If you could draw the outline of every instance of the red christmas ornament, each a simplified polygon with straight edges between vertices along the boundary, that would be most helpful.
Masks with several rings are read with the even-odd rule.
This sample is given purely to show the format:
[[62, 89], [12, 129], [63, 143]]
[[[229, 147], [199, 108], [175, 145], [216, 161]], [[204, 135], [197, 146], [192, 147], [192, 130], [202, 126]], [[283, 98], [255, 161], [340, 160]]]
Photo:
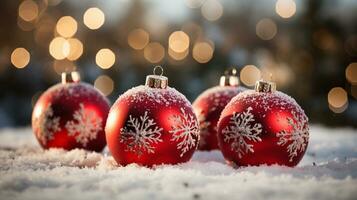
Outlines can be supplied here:
[[51, 148], [62, 148], [68, 150], [76, 148], [82, 148], [87, 150], [102, 151], [106, 144], [104, 129], [110, 105], [108, 100], [95, 88], [88, 84], [79, 82], [80, 78], [78, 72], [72, 72], [71, 74], [65, 73], [62, 74], [62, 83], [53, 86], [43, 93], [35, 105], [32, 115], [32, 127], [36, 137], [42, 147], [46, 149]]
[[[183, 95], [173, 88], [167, 86], [168, 78], [161, 75], [149, 75], [146, 79], [146, 85], [133, 88], [121, 95], [112, 107], [109, 114], [106, 127], [106, 136], [109, 149], [117, 163], [124, 165], [135, 163], [146, 166], [150, 166], [162, 164], [175, 164], [188, 161], [192, 156], [198, 144], [199, 138], [198, 122], [189, 101]], [[158, 66], [154, 68], [154, 74], [156, 69], [163, 69]]]
[[218, 123], [218, 139], [221, 150], [226, 160], [230, 163], [239, 166], [260, 165], [265, 164], [270, 165], [274, 164], [290, 166], [296, 166], [302, 158], [308, 145], [309, 133], [308, 119], [304, 112], [294, 99], [283, 93], [275, 90], [275, 83], [262, 81], [258, 81], [254, 90], [243, 92], [234, 97], [222, 112], [221, 118]]
[[220, 85], [206, 90], [194, 101], [193, 106], [195, 112], [197, 116], [200, 123], [200, 140], [198, 148], [200, 150], [210, 150], [219, 149], [218, 145], [217, 136], [217, 123], [222, 111], [232, 98], [241, 92], [245, 90], [245, 88], [239, 86], [239, 80], [236, 69], [233, 68], [225, 72], [225, 75], [221, 77], [220, 81]]

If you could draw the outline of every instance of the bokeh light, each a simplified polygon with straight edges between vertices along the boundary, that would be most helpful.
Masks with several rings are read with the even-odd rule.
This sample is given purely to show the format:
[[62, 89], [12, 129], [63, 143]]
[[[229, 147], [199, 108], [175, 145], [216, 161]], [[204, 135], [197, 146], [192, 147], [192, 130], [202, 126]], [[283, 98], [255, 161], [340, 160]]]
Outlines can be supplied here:
[[61, 35], [63, 37], [72, 37], [77, 31], [77, 22], [73, 17], [69, 16], [64, 16], [59, 19], [56, 26], [57, 33]]
[[67, 57], [69, 53], [69, 47], [70, 49], [68, 42], [65, 38], [61, 37], [55, 37], [50, 43], [49, 47], [49, 51], [51, 56], [58, 60], [61, 60]]
[[169, 42], [168, 40], [169, 48], [170, 49], [175, 52], [180, 53], [184, 52], [188, 49], [189, 45], [189, 41], [190, 41], [189, 37], [185, 32], [181, 31], [174, 31], [169, 37]]
[[338, 113], [342, 113], [347, 108], [348, 104], [348, 98], [347, 93], [343, 88], [339, 87], [335, 87], [331, 89], [328, 94], [328, 101], [329, 107], [333, 112]]
[[349, 64], [345, 71], [346, 79], [353, 85], [357, 85], [357, 64], [356, 62], [354, 63]]
[[164, 58], [165, 54], [165, 49], [160, 43], [156, 42], [152, 42], [147, 45], [144, 50], [144, 55], [145, 59], [149, 61], [151, 63], [158, 63]]
[[108, 69], [114, 65], [116, 58], [114, 53], [110, 49], [104, 48], [105, 49], [101, 49], [97, 52], [95, 60], [96, 60], [96, 64], [101, 68], [104, 69]]
[[86, 26], [90, 29], [94, 29], [92, 30], [98, 29], [104, 24], [105, 20], [105, 16], [103, 12], [98, 8], [97, 7], [93, 7], [88, 9], [87, 9], [83, 16], [83, 21]]
[[107, 96], [111, 94], [114, 88], [114, 83], [112, 79], [108, 76], [106, 75], [102, 75], [98, 77], [97, 78], [94, 83], [94, 87], [101, 91], [105, 96]]
[[277, 27], [276, 23], [272, 20], [267, 18], [264, 18], [259, 21], [256, 26], [256, 32], [257, 36], [263, 40], [269, 40], [273, 39], [277, 32]]
[[31, 21], [35, 20], [38, 16], [39, 10], [38, 6], [35, 1], [29, 0], [24, 0], [20, 5], [18, 11], [19, 16], [25, 21]]
[[289, 18], [293, 16], [296, 12], [296, 2], [295, 4], [294, 0], [279, 0], [276, 2], [275, 9], [276, 13], [283, 18]]
[[219, 19], [223, 14], [223, 7], [221, 3], [217, 0], [206, 0], [202, 6], [201, 8], [201, 12], [204, 18], [210, 21], [215, 21]]
[[214, 49], [208, 42], [196, 42], [194, 46], [192, 51], [192, 55], [195, 60], [200, 63], [205, 63], [209, 62], [212, 58], [213, 57]]
[[27, 66], [30, 60], [30, 54], [26, 49], [21, 47], [22, 48], [17, 48], [12, 52], [11, 57], [11, 63], [17, 68], [23, 68]]
[[182, 60], [187, 57], [187, 56], [189, 52], [189, 51], [187, 48], [186, 51], [182, 52], [178, 52], [180, 53], [174, 51], [170, 48], [168, 48], [168, 52], [169, 56], [175, 60]]
[[69, 46], [69, 50], [66, 57], [70, 60], [73, 61], [78, 59], [83, 53], [83, 45], [81, 41], [75, 38], [71, 38], [67, 40], [67, 42]]
[[145, 48], [145, 47], [149, 42], [149, 35], [145, 30], [141, 29], [135, 29], [131, 31], [128, 36], [128, 43], [133, 49], [140, 50]]
[[250, 86], [254, 86], [256, 82], [257, 81], [261, 79], [261, 73], [259, 69], [256, 66], [252, 65], [247, 65], [241, 70], [240, 75], [240, 79], [245, 85]]

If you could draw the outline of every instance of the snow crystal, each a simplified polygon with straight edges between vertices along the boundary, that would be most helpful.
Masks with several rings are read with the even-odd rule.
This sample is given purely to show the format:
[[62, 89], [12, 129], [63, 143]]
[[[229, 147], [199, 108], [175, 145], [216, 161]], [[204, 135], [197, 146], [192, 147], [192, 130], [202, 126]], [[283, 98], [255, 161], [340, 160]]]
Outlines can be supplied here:
[[312, 126], [310, 132], [310, 141], [306, 155], [298, 167], [293, 168], [278, 166], [270, 166], [248, 167], [235, 169], [225, 164], [220, 151], [203, 152], [197, 151], [190, 162], [172, 166], [168, 165], [158, 166], [152, 169], [142, 167], [132, 164], [125, 167], [117, 166], [113, 159], [105, 150], [103, 154], [81, 150], [66, 151], [58, 149], [42, 150], [37, 143], [30, 129], [8, 129], [0, 130], [0, 197], [7, 200], [16, 199], [63, 199], [64, 195], [69, 199], [163, 199], [296, 199], [355, 199], [357, 195], [357, 137], [356, 130], [350, 129], [330, 129], [319, 126]]

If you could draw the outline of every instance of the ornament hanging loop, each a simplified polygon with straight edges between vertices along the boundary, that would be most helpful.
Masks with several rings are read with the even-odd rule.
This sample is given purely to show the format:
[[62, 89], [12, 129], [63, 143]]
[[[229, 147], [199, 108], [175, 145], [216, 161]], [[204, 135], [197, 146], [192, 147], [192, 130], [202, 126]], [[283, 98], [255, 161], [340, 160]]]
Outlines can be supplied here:
[[237, 69], [233, 67], [230, 68], [226, 70], [225, 71], [223, 76], [221, 76], [220, 81], [220, 86], [238, 86], [239, 84], [239, 79], [237, 75]]
[[[160, 66], [155, 66], [153, 70], [153, 75], [148, 75], [146, 78], [146, 83], [145, 85], [151, 88], [154, 88], [163, 89], [167, 88], [168, 84], [168, 78], [164, 76], [163, 75], [163, 68]], [[158, 73], [159, 72], [161, 73]]]

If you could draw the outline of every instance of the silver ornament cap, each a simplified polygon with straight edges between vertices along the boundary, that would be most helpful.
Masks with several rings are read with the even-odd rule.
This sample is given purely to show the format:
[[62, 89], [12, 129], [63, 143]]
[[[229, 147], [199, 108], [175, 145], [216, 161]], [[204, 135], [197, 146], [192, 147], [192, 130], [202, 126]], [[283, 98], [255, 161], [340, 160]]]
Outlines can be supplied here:
[[81, 78], [80, 79], [80, 75], [78, 71], [74, 71], [70, 72], [63, 72], [61, 75], [62, 80], [62, 84], [71, 83], [75, 83], [80, 82]]
[[220, 77], [220, 81], [219, 85], [222, 86], [238, 86], [239, 84], [239, 78], [237, 74], [237, 69], [232, 67], [232, 68], [226, 70], [223, 76]]
[[153, 70], [153, 75], [148, 75], [146, 78], [146, 83], [145, 85], [152, 88], [156, 88], [163, 89], [167, 88], [168, 84], [168, 78], [162, 75], [163, 73], [163, 68], [160, 66], [155, 66]]
[[262, 80], [260, 80], [256, 82], [255, 87], [255, 91], [258, 92], [272, 92], [276, 91], [276, 83], [274, 82]]

